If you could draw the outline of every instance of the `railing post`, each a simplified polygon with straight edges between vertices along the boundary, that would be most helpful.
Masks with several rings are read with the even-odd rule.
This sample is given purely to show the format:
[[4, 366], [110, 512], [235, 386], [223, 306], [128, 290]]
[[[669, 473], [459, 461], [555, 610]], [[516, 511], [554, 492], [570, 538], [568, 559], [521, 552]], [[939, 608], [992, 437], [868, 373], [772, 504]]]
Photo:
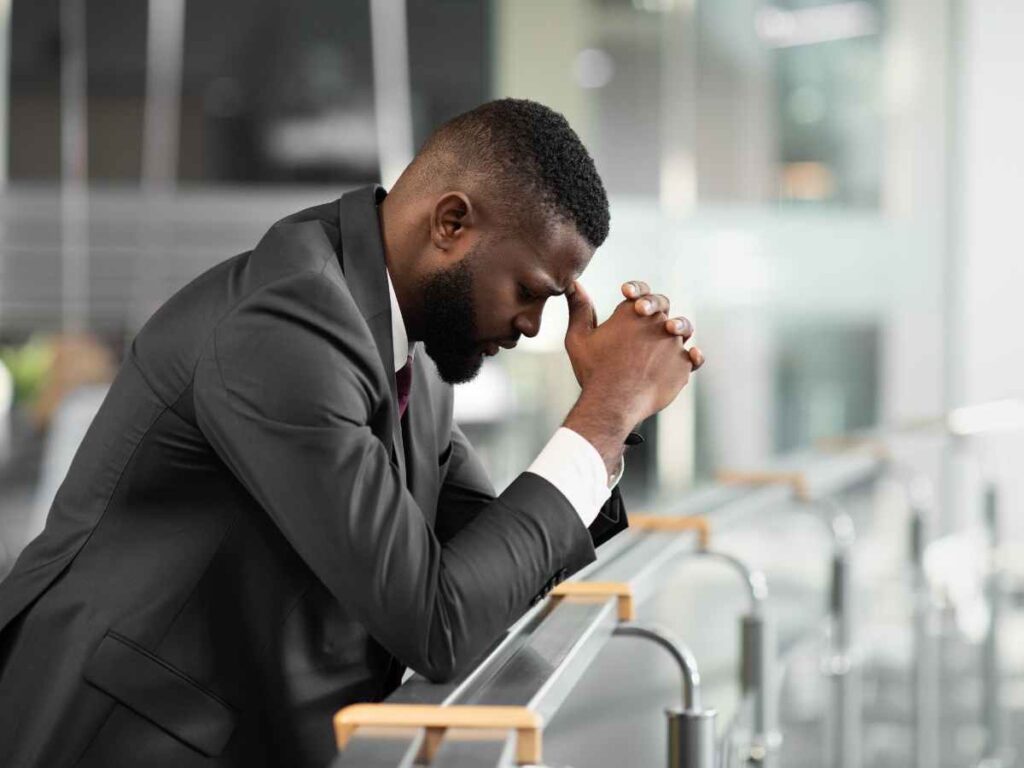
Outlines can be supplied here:
[[667, 710], [668, 724], [668, 768], [717, 768], [715, 760], [715, 735], [716, 714], [715, 710], [705, 711]]
[[860, 768], [861, 705], [859, 672], [855, 657], [853, 628], [851, 554], [854, 537], [854, 527], [851, 519], [833, 499], [827, 503], [833, 512], [832, 525], [834, 544], [831, 573], [829, 612], [830, 617], [829, 646], [823, 665], [824, 674], [830, 679], [831, 700], [826, 727], [826, 764], [834, 768]]
[[1000, 540], [1000, 525], [997, 489], [993, 481], [988, 481], [984, 488], [984, 519], [988, 548], [988, 566], [985, 591], [989, 610], [988, 628], [982, 646], [983, 720], [987, 733], [982, 760], [979, 764], [985, 768], [1001, 768], [1004, 764], [1005, 746], [1002, 701], [999, 637], [1002, 620], [1003, 584], [1003, 571], [998, 555]]
[[774, 664], [778, 661], [773, 624], [760, 610], [741, 617], [741, 688], [744, 695], [751, 697], [753, 710], [752, 717], [753, 732], [748, 759], [748, 763], [771, 768], [776, 764], [775, 758], [782, 741], [781, 733], [777, 730], [776, 691], [774, 683]]
[[914, 652], [912, 709], [913, 722], [912, 765], [916, 768], [934, 768], [938, 763], [938, 667], [935, 641], [936, 629], [936, 617], [930, 585], [925, 568], [924, 556], [929, 538], [933, 499], [930, 485], [924, 477], [914, 476], [907, 479], [905, 484], [910, 515], [909, 520], [909, 553], [912, 577], [913, 643]]

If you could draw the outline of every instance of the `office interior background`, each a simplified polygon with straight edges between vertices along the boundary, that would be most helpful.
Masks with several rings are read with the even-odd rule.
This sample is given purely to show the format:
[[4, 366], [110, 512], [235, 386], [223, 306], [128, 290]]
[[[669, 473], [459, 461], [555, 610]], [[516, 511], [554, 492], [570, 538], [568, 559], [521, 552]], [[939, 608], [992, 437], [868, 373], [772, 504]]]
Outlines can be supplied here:
[[[107, 0], [2, 0], [0, 21], [0, 577], [43, 524], [49, 503], [132, 337], [160, 303], [207, 267], [251, 247], [276, 219], [365, 183], [391, 183], [433, 127], [491, 97], [533, 98], [563, 113], [590, 149], [611, 199], [612, 230], [582, 279], [605, 317], [618, 301], [621, 281], [644, 278], [693, 321], [708, 362], [673, 406], [641, 427], [647, 442], [629, 452], [622, 484], [630, 510], [665, 510], [720, 482], [724, 471], [793, 468], [867, 436], [900, 469], [850, 495], [855, 547], [859, 736], [841, 757], [829, 752], [828, 689], [813, 639], [830, 590], [828, 531], [795, 501], [756, 509], [721, 542], [768, 574], [789, 656], [779, 668], [779, 760], [781, 765], [1009, 766], [1024, 743], [1024, 575], [1019, 568], [1024, 522], [1024, 382], [1022, 190], [1024, 179], [1024, 4], [1016, 0]], [[499, 489], [525, 468], [564, 416], [578, 391], [562, 347], [566, 310], [550, 301], [540, 336], [493, 360], [456, 395], [456, 417], [482, 454]], [[663, 765], [662, 709], [677, 685], [671, 665], [638, 657], [645, 674], [627, 673], [614, 695], [587, 678], [548, 750], [554, 765]], [[707, 669], [705, 699], [719, 709], [719, 730], [742, 720], [731, 606], [728, 577], [702, 565], [669, 577], [652, 600]], [[926, 633], [938, 648], [930, 692], [921, 699], [913, 619], [922, 586], [936, 618]], [[910, 509], [927, 509], [923, 547], [915, 567]], [[613, 718], [622, 734], [607, 740], [596, 729]], [[924, 698], [935, 715], [930, 726], [920, 722]]]

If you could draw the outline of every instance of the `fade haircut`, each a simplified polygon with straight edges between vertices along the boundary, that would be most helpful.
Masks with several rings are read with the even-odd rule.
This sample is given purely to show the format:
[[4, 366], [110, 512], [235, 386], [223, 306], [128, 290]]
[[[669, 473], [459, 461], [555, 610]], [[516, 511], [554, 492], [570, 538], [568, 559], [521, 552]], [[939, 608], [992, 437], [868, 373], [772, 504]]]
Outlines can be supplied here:
[[610, 219], [607, 195], [592, 158], [564, 116], [541, 104], [530, 100], [506, 98], [485, 103], [444, 123], [427, 139], [410, 169], [421, 180], [476, 180], [475, 186], [488, 195], [499, 209], [503, 219], [515, 227], [522, 227], [532, 212], [569, 221], [593, 249], [599, 247], [608, 236]]

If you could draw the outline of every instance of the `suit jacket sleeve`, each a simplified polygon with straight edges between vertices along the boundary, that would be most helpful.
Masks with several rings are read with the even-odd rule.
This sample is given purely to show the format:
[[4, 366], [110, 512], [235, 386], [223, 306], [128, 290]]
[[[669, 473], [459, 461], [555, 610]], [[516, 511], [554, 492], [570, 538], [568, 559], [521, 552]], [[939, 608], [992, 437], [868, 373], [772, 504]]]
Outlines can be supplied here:
[[311, 270], [282, 278], [247, 295], [217, 324], [194, 372], [194, 399], [198, 424], [218, 455], [261, 506], [322, 583], [401, 661], [432, 680], [446, 680], [476, 656], [520, 616], [554, 574], [575, 572], [595, 558], [592, 542], [568, 502], [548, 482], [524, 472], [498, 497], [478, 497], [474, 517], [442, 543], [407, 490], [379, 434], [382, 415], [390, 408], [389, 383], [370, 332], [345, 284]]
[[[445, 542], [476, 516], [496, 495], [476, 452], [457, 425], [453, 427], [450, 449], [451, 458], [438, 503], [435, 530], [441, 540]], [[620, 490], [616, 487], [587, 530], [595, 548], [629, 526]]]

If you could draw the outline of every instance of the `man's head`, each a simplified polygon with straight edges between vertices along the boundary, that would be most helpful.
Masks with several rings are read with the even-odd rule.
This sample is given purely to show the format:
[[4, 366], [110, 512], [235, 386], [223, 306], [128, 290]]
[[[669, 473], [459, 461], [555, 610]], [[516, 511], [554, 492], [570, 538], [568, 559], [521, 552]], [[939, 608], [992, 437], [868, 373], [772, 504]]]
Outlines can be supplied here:
[[533, 101], [505, 99], [484, 104], [444, 124], [430, 137], [382, 204], [382, 225], [389, 266], [410, 338], [423, 341], [444, 379], [452, 383], [471, 379], [479, 370], [484, 356], [515, 344], [521, 335], [534, 336], [539, 330], [545, 299], [566, 292], [609, 233], [608, 198], [589, 154], [563, 116]]

